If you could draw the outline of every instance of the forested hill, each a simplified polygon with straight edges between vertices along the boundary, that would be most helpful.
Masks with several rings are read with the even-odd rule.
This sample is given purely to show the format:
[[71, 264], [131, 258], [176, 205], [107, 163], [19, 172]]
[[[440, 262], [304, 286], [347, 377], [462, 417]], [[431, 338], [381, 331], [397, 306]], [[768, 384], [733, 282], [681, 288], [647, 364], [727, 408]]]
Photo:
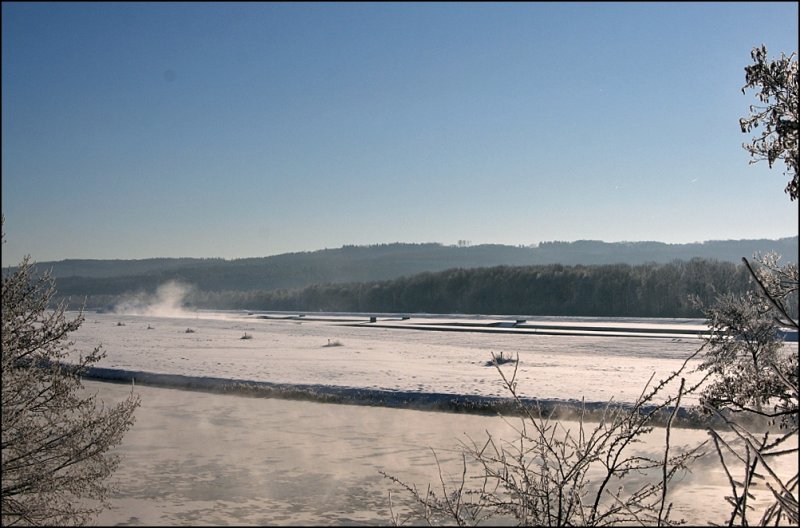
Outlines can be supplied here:
[[546, 242], [534, 247], [495, 245], [480, 245], [464, 247], [435, 244], [387, 244], [367, 246], [345, 246], [341, 248], [235, 260], [182, 258], [178, 259], [112, 260], [70, 260], [37, 263], [40, 269], [51, 269], [60, 295], [118, 294], [139, 290], [153, 290], [162, 283], [173, 280], [192, 285], [203, 291], [243, 291], [300, 288], [314, 284], [377, 281], [457, 268], [467, 269], [497, 266], [519, 266], [552, 264], [585, 265], [660, 263], [698, 258], [739, 263], [742, 257], [752, 257], [755, 252], [775, 251], [788, 260], [797, 262], [798, 240], [796, 236], [774, 240], [746, 240], [716, 241], [688, 244], [669, 244], [657, 242], [626, 242], [610, 243], [598, 241]]
[[[645, 317], [702, 317], [702, 311], [693, 300], [708, 306], [721, 294], [741, 295], [752, 286], [749, 273], [743, 264], [696, 258], [688, 261], [677, 260], [664, 264], [565, 266], [559, 264], [509, 267], [503, 266], [468, 269], [459, 268], [384, 281], [314, 285], [292, 290], [207, 292], [191, 291], [182, 299], [187, 308], [296, 311], [303, 312], [438, 313], [579, 316]], [[91, 300], [100, 305], [114, 306], [114, 299], [101, 296]]]

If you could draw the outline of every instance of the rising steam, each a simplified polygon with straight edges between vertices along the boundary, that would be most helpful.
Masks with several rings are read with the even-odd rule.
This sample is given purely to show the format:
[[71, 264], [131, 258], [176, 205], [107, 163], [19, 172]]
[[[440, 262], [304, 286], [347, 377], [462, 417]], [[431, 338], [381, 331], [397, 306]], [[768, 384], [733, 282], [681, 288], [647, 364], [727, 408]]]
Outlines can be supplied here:
[[185, 308], [184, 300], [193, 287], [174, 281], [170, 281], [159, 286], [155, 293], [149, 293], [143, 292], [135, 294], [117, 303], [112, 311], [117, 314], [130, 315], [143, 315], [163, 317], [192, 317], [196, 315]]

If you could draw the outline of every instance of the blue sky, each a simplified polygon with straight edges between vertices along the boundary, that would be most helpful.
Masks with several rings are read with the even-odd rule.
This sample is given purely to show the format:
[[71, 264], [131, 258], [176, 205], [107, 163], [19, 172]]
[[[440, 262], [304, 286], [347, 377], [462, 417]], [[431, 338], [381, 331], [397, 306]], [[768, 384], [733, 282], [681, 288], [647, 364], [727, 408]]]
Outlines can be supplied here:
[[751, 165], [737, 121], [755, 101], [754, 92], [741, 93], [752, 47], [764, 43], [771, 58], [798, 49], [798, 6], [796, 2], [668, 3], [242, 3], [2, 3], [2, 212], [5, 217], [2, 265], [14, 265], [27, 253], [39, 261], [70, 258], [249, 257], [370, 243], [413, 242], [530, 244], [550, 240], [578, 240], [690, 242], [715, 239], [774, 238], [797, 235], [797, 206], [783, 191], [788, 177], [762, 163]]

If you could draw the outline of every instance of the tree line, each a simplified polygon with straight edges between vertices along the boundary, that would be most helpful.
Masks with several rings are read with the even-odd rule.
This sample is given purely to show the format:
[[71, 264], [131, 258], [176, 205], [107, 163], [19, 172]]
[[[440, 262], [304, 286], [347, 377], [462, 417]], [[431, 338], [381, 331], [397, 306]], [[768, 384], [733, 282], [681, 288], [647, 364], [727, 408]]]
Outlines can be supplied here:
[[743, 266], [725, 262], [694, 259], [665, 264], [576, 266], [555, 265], [466, 269], [458, 268], [436, 273], [425, 273], [388, 281], [342, 284], [319, 284], [300, 289], [248, 292], [195, 293], [187, 299], [199, 308], [272, 310], [416, 313], [467, 313], [584, 316], [694, 317], [703, 315], [692, 303], [691, 297], [695, 296], [705, 303], [711, 303], [719, 293], [746, 291], [750, 279]]
[[[469, 269], [457, 268], [435, 273], [427, 272], [393, 280], [346, 283], [323, 283], [295, 289], [236, 291], [210, 291], [192, 288], [183, 300], [187, 308], [293, 311], [371, 312], [380, 313], [442, 313], [583, 316], [650, 317], [702, 317], [702, 311], [693, 299], [707, 306], [722, 294], [741, 294], [750, 287], [750, 276], [744, 265], [696, 258], [691, 260], [635, 265], [621, 264], [588, 266], [578, 265], [502, 266]], [[94, 295], [87, 298], [87, 308], [112, 308], [124, 295]], [[73, 307], [77, 307], [79, 299], [72, 298]]]

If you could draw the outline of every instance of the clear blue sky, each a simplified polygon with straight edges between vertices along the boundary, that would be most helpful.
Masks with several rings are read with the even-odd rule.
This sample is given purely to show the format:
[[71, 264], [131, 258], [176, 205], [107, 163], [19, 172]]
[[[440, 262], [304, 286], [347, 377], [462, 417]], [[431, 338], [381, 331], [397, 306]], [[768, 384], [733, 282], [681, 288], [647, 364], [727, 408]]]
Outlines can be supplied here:
[[2, 3], [2, 212], [5, 217], [2, 265], [14, 265], [27, 253], [39, 261], [70, 258], [247, 257], [369, 243], [412, 242], [532, 244], [540, 241], [585, 239], [676, 242], [796, 236], [798, 207], [783, 191], [788, 177], [762, 163], [750, 165], [738, 121], [755, 101], [754, 92], [740, 93], [752, 48], [763, 43], [772, 58], [798, 49], [798, 6], [796, 2], [668, 3], [321, 3], [107, 3]]

